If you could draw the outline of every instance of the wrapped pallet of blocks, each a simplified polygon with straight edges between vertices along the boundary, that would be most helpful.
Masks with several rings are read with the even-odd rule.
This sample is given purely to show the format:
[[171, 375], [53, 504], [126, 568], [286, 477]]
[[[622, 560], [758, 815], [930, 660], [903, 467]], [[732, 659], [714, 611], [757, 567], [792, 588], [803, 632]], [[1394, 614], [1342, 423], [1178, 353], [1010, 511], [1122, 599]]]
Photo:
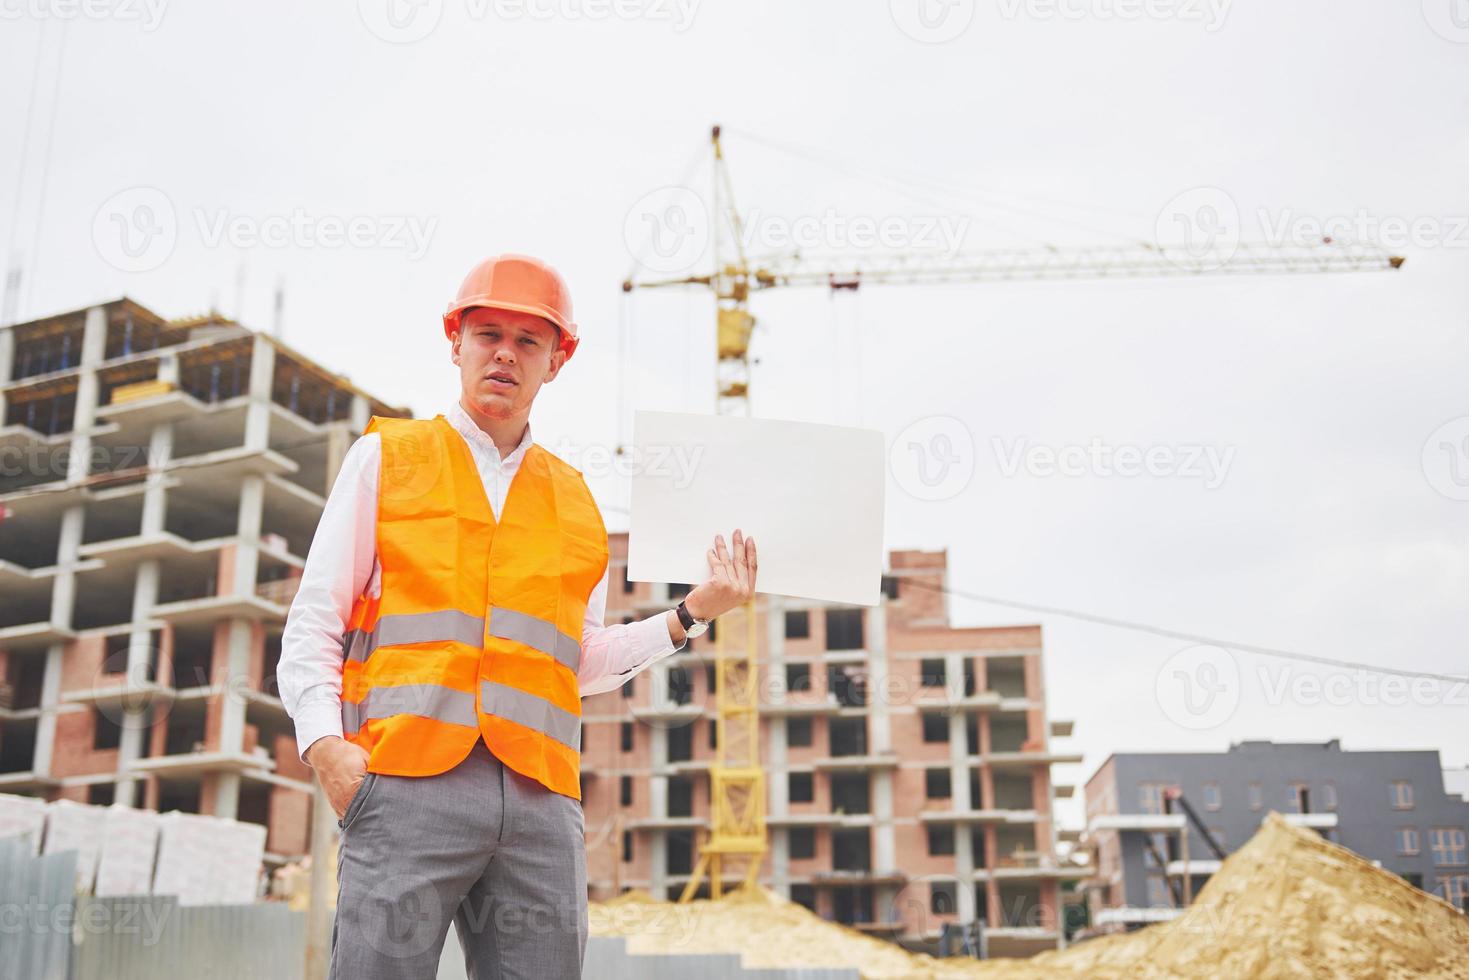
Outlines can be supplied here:
[[31, 855], [38, 855], [40, 851], [47, 809], [45, 801], [30, 797], [0, 794], [0, 838], [23, 836], [28, 838]]
[[267, 829], [259, 825], [173, 811], [161, 816], [157, 862], [153, 882], [153, 894], [177, 896], [180, 905], [241, 904], [256, 901]]
[[43, 853], [49, 855], [71, 851], [76, 853], [77, 891], [83, 894], [92, 893], [104, 830], [105, 809], [64, 799], [60, 799], [46, 804], [46, 819], [47, 825]]
[[99, 897], [149, 894], [153, 877], [159, 830], [160, 815], [153, 811], [136, 809], [119, 805], [113, 805], [103, 809], [101, 849], [96, 878], [95, 893]]

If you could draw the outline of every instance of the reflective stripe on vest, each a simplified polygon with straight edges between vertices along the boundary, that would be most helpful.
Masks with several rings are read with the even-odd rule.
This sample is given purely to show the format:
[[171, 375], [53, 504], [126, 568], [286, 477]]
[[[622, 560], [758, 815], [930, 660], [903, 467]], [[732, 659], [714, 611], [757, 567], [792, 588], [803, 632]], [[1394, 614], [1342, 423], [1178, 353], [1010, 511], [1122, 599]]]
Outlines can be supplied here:
[[490, 618], [490, 636], [514, 640], [550, 655], [574, 673], [579, 669], [581, 646], [578, 641], [558, 630], [555, 624], [517, 611], [501, 607], [492, 607]]
[[400, 714], [411, 714], [476, 729], [478, 725], [473, 695], [435, 684], [412, 684], [406, 685], [374, 687], [359, 703], [343, 701], [342, 708], [344, 734], [356, 733], [366, 720], [385, 718]]
[[486, 713], [503, 718], [539, 732], [579, 752], [581, 718], [537, 696], [513, 687], [486, 680], [481, 682], [480, 692], [481, 706]]
[[[360, 704], [343, 700], [342, 709], [344, 734], [355, 734], [366, 720], [386, 718], [401, 714], [408, 714], [472, 728], [479, 727], [472, 695], [443, 686], [430, 684], [373, 687]], [[516, 688], [490, 681], [482, 681], [480, 688], [481, 707], [487, 714], [503, 718], [539, 732], [573, 749], [579, 749], [581, 718], [537, 696]]]
[[443, 610], [420, 613], [387, 615], [380, 618], [372, 631], [352, 630], [343, 636], [348, 660], [365, 661], [378, 646], [385, 646], [426, 642], [460, 642], [477, 648], [482, 645], [484, 630], [484, 618], [471, 616], [458, 610]]
[[[485, 619], [471, 616], [458, 610], [444, 610], [431, 612], [382, 616], [372, 631], [352, 630], [343, 636], [348, 660], [365, 661], [378, 647], [428, 642], [458, 642], [477, 647], [482, 646]], [[517, 641], [549, 655], [573, 672], [579, 671], [581, 646], [579, 642], [558, 629], [555, 624], [508, 608], [491, 607], [490, 636]]]

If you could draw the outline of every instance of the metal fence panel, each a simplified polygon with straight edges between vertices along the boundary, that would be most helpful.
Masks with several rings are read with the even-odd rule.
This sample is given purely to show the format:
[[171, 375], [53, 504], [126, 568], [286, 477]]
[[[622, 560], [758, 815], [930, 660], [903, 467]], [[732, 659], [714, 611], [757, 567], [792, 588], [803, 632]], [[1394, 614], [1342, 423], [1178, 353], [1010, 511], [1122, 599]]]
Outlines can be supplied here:
[[584, 964], [583, 980], [684, 980], [691, 977], [701, 980], [861, 980], [856, 969], [830, 968], [745, 969], [737, 954], [633, 954], [626, 952], [626, 939], [619, 937], [589, 937]]
[[42, 857], [34, 857], [34, 843], [27, 836], [0, 839], [0, 980], [68, 980], [69, 958], [74, 909], [73, 898], [76, 875], [76, 853], [69, 852]]
[[304, 971], [305, 943], [305, 915], [278, 904], [215, 906], [182, 906], [168, 896], [83, 898], [78, 912], [86, 926], [76, 954], [72, 980], [154, 980], [161, 976], [208, 977], [212, 980], [254, 980], [268, 976], [272, 980], [300, 980]]

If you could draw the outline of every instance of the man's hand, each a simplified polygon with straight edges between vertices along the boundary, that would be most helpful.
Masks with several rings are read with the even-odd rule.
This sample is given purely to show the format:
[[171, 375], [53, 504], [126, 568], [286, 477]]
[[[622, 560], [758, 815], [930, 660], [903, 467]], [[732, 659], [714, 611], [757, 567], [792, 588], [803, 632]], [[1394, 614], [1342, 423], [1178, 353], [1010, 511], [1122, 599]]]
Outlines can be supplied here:
[[315, 741], [307, 750], [306, 760], [316, 772], [330, 804], [340, 820], [343, 816], [366, 773], [369, 753], [361, 747], [338, 736], [326, 736]]
[[711, 574], [710, 579], [693, 589], [684, 599], [685, 606], [691, 615], [699, 619], [712, 619], [748, 601], [755, 593], [757, 558], [754, 538], [744, 538], [740, 529], [736, 529], [732, 538], [732, 551], [726, 551], [723, 535], [716, 535], [714, 546], [707, 553]]

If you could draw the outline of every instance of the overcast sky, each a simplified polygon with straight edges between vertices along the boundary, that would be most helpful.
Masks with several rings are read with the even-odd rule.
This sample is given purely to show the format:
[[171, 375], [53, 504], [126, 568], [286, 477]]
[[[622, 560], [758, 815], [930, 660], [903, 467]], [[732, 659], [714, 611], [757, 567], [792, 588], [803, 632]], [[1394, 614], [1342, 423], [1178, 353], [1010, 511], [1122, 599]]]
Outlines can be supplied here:
[[[1469, 30], [1450, 17], [1452, 2], [1125, 0], [761, 3], [748, 0], [460, 0], [223, 6], [196, 2], [0, 0], [0, 196], [7, 250], [24, 264], [21, 319], [127, 294], [167, 317], [216, 307], [269, 330], [275, 284], [285, 283], [284, 340], [386, 400], [432, 416], [456, 395], [438, 316], [467, 269], [483, 255], [518, 250], [547, 257], [570, 278], [584, 341], [574, 362], [538, 399], [532, 429], [544, 445], [611, 446], [620, 438], [617, 407], [713, 409], [712, 303], [704, 293], [620, 293], [647, 233], [673, 234], [708, 201], [707, 127], [722, 122], [735, 191], [765, 244], [816, 227], [808, 252], [860, 248], [861, 225], [885, 225], [907, 251], [1218, 239], [1312, 236], [1326, 222], [1338, 239], [1389, 238], [1403, 270], [1352, 275], [866, 288], [857, 295], [775, 290], [756, 298], [755, 415], [877, 427], [911, 464], [923, 456], [948, 482], [936, 490], [899, 461], [887, 482], [886, 546], [948, 549], [952, 588], [1325, 657], [1445, 674], [1468, 670], [1469, 365]], [[1240, 738], [1343, 741], [1348, 748], [1440, 748], [1446, 766], [1469, 766], [1469, 689], [1433, 683], [1400, 691], [1344, 671], [953, 598], [956, 625], [1043, 622], [1052, 716], [1073, 719], [1086, 763], [1057, 773], [1078, 782], [1113, 750], [1222, 749]], [[626, 485], [593, 475], [611, 529], [625, 526]], [[1127, 477], [1115, 468], [1150, 450], [1153, 472]], [[619, 363], [619, 322], [631, 325], [630, 357]], [[332, 238], [353, 218], [356, 245]], [[653, 266], [684, 262], [656, 248]]]

